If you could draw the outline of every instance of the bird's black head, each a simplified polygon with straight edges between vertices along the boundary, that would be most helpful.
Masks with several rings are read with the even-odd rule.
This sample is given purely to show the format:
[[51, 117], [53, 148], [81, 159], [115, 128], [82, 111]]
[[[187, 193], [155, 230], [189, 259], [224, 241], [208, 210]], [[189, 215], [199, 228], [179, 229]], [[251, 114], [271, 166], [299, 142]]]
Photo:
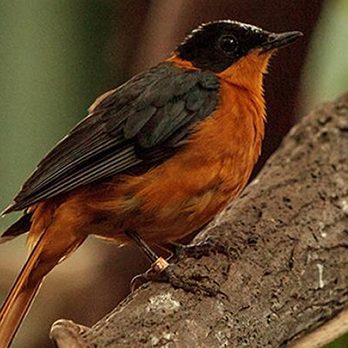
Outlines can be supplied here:
[[175, 51], [180, 58], [191, 62], [197, 68], [212, 71], [217, 73], [223, 71], [254, 49], [259, 49], [260, 53], [272, 50], [273, 49], [282, 47], [295, 41], [302, 33], [296, 31], [277, 34], [266, 31], [254, 26], [234, 21], [227, 20], [211, 22], [202, 25], [191, 32]]

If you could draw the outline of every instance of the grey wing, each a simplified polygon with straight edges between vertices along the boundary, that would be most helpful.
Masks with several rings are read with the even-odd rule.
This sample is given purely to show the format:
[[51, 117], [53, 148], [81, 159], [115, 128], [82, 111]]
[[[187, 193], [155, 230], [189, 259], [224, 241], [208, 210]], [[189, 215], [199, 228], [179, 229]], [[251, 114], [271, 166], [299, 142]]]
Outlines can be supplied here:
[[115, 90], [109, 93], [93, 107], [92, 113], [83, 120], [64, 138], [58, 143], [38, 165], [15, 198], [13, 203], [4, 213], [25, 208], [44, 199], [48, 199], [76, 188], [117, 174], [124, 173], [139, 166], [156, 164], [173, 155], [194, 124], [212, 114], [218, 103], [219, 80], [214, 75], [194, 70], [183, 70], [168, 62], [160, 64], [146, 72], [136, 76]]

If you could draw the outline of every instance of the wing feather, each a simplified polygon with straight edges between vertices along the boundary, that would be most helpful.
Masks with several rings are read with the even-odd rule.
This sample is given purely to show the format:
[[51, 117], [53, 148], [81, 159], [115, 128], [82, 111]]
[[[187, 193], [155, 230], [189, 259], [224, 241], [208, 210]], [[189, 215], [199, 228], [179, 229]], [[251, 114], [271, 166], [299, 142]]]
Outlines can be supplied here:
[[175, 153], [189, 134], [195, 123], [211, 115], [218, 103], [219, 80], [215, 75], [196, 70], [184, 70], [171, 63], [162, 63], [146, 72], [136, 76], [120, 87], [103, 95], [90, 108], [91, 114], [79, 123], [66, 137], [61, 140], [39, 164], [37, 168], [25, 183], [12, 204], [5, 212], [23, 209], [41, 200], [48, 199], [76, 188], [120, 173], [124, 173], [140, 166], [157, 164]]

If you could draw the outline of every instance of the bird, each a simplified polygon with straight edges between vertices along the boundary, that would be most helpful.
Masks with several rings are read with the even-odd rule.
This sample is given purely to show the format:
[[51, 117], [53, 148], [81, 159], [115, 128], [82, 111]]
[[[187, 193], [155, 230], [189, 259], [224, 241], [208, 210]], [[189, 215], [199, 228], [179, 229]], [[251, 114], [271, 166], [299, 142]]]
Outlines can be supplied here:
[[30, 251], [29, 256], [0, 311], [0, 348], [9, 347], [44, 278], [55, 266], [78, 248], [90, 234], [122, 246], [133, 241], [146, 245], [161, 245], [177, 241], [199, 229], [206, 224], [244, 189], [260, 154], [266, 118], [263, 81], [269, 61], [275, 51], [294, 42], [302, 33], [298, 31], [276, 33], [232, 20], [220, 20], [202, 24], [191, 32], [166, 59], [149, 69], [136, 75], [120, 86], [103, 94], [89, 107], [87, 115], [41, 160], [3, 215], [16, 211], [23, 211], [23, 216], [1, 235], [0, 244], [28, 232], [27, 244]]

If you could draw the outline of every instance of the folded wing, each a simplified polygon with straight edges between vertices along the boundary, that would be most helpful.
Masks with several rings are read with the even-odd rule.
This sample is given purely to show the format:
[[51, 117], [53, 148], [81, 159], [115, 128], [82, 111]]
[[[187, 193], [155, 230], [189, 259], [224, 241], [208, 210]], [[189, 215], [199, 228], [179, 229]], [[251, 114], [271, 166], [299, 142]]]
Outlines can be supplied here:
[[216, 76], [196, 70], [183, 70], [172, 63], [166, 62], [136, 76], [123, 85], [99, 99], [93, 105], [90, 115], [84, 119], [64, 138], [57, 144], [39, 164], [37, 168], [25, 183], [12, 204], [4, 213], [23, 209], [39, 201], [50, 198], [95, 181], [131, 170], [141, 165], [155, 165], [172, 155], [184, 144], [184, 140], [197, 122], [211, 115], [217, 106], [219, 82]]

